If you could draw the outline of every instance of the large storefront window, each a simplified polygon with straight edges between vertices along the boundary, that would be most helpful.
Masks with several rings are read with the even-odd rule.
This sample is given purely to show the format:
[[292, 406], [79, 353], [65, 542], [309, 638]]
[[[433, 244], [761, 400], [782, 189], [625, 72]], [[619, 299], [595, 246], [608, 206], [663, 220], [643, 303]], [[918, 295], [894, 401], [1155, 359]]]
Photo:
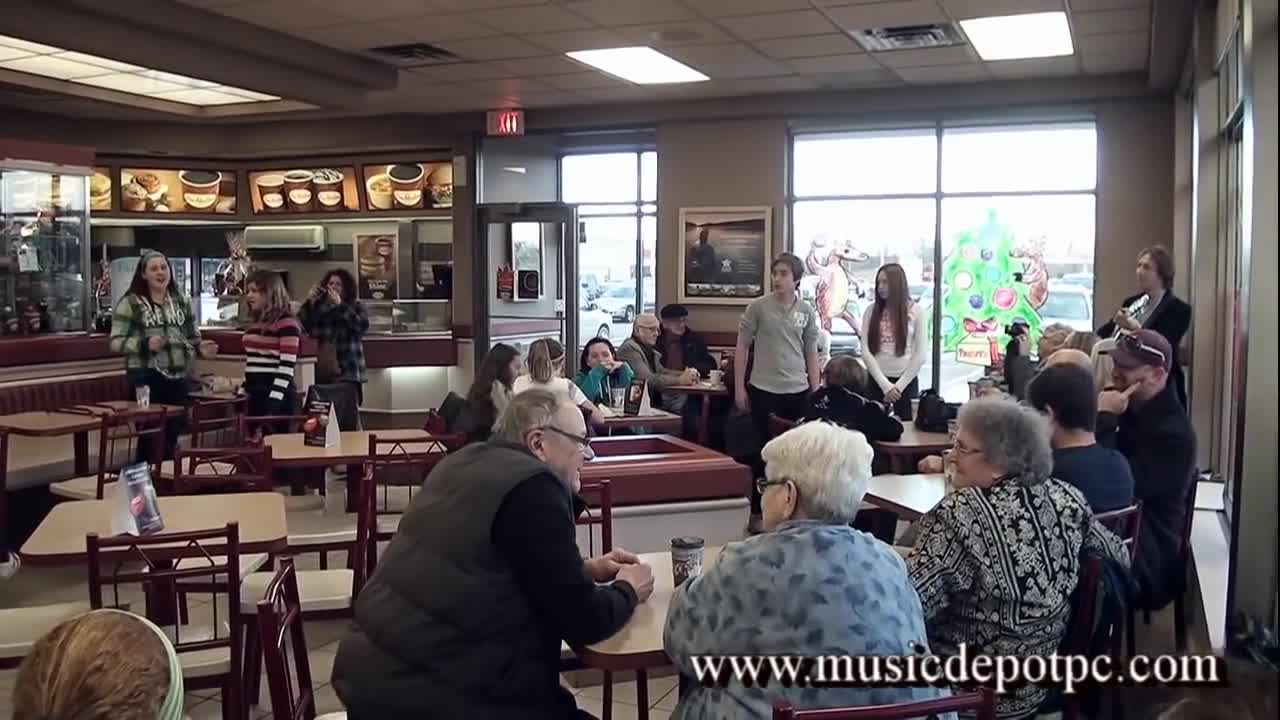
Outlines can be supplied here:
[[654, 311], [656, 300], [654, 270], [656, 238], [656, 216], [657, 162], [656, 151], [565, 155], [561, 160], [561, 200], [578, 206], [583, 241], [579, 249], [579, 348], [596, 335], [609, 338], [617, 345], [630, 334], [630, 326], [637, 313]]
[[1008, 337], [1004, 330], [1017, 319], [1030, 325], [1034, 340], [1046, 324], [1061, 323], [1078, 330], [1092, 330], [1095, 228], [1096, 130], [1093, 123], [1041, 123], [1024, 125], [926, 128], [795, 135], [791, 243], [811, 273], [802, 286], [802, 297], [813, 303], [825, 328], [833, 334], [833, 350], [860, 353], [862, 315], [874, 301], [875, 272], [886, 263], [899, 263], [907, 275], [910, 295], [929, 317], [929, 358], [919, 376], [921, 388], [937, 387], [947, 401], [962, 401], [968, 397], [968, 381], [980, 376], [986, 366], [999, 364]]

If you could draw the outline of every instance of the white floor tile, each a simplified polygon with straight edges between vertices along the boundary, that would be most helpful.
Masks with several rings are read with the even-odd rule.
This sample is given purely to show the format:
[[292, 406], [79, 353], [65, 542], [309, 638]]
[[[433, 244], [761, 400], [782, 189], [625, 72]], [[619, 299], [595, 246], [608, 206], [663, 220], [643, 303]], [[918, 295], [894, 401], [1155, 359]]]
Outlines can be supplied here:
[[[637, 705], [636, 684], [634, 680], [634, 672], [614, 673], [613, 692], [613, 699], [615, 703], [619, 702], [633, 706]], [[676, 676], [650, 677], [647, 682], [648, 692], [648, 700], [651, 707], [662, 699], [676, 687], [678, 681]], [[599, 685], [582, 687], [578, 694], [578, 698], [588, 698], [599, 699], [603, 698], [603, 686]]]
[[[637, 720], [639, 710], [636, 706], [615, 701], [612, 708], [612, 720]], [[578, 696], [577, 703], [579, 708], [588, 712], [598, 718], [603, 718], [602, 700], [595, 698]], [[648, 714], [649, 720], [669, 720], [670, 713], [660, 709], [651, 709]]]

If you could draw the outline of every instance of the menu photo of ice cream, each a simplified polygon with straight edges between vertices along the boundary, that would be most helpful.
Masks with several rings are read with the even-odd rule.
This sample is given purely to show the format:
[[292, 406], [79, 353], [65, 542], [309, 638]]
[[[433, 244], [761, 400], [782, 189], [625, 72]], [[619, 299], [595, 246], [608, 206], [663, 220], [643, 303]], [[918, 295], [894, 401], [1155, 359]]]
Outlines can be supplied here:
[[236, 213], [236, 172], [201, 169], [186, 170], [122, 168], [120, 172], [121, 192], [121, 211], [136, 213], [165, 213], [232, 214]]
[[263, 214], [292, 213], [296, 214], [343, 211], [356, 212], [359, 208], [356, 172], [352, 166], [267, 170], [249, 172], [251, 206], [255, 215]]
[[452, 163], [433, 163], [407, 162], [382, 165], [369, 164], [363, 167], [369, 209], [373, 211], [409, 210], [435, 208], [451, 208], [453, 203]]
[[360, 299], [380, 301], [391, 300], [397, 298], [397, 236], [393, 234], [357, 234], [355, 238], [355, 246], [358, 293]]
[[97, 166], [93, 168], [93, 173], [89, 178], [90, 211], [110, 211], [112, 207], [112, 185], [110, 167]]

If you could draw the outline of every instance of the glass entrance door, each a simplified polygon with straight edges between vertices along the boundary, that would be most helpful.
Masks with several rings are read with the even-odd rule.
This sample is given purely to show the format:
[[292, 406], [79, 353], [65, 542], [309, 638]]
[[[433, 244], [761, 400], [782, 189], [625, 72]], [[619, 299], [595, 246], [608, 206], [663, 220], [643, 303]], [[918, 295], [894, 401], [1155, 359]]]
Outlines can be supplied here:
[[524, 355], [529, 344], [540, 338], [553, 337], [565, 345], [571, 357], [580, 343], [579, 334], [594, 329], [580, 329], [578, 313], [568, 311], [578, 308], [577, 258], [579, 232], [576, 207], [557, 203], [530, 203], [526, 204], [482, 204], [477, 207], [477, 234], [474, 245], [475, 274], [474, 287], [484, 289], [484, 295], [477, 300], [475, 330], [475, 359], [477, 371], [486, 351], [498, 342], [514, 345]]

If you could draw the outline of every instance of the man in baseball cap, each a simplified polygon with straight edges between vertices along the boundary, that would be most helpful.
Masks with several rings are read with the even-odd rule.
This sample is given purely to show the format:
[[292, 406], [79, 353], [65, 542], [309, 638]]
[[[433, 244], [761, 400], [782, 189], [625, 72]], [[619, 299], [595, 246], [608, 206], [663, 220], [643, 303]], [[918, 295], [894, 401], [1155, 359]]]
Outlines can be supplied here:
[[1119, 450], [1129, 462], [1134, 479], [1134, 496], [1142, 501], [1142, 520], [1134, 573], [1140, 585], [1139, 606], [1148, 609], [1162, 609], [1183, 589], [1184, 573], [1179, 550], [1185, 530], [1186, 507], [1195, 478], [1196, 438], [1189, 419], [1169, 378], [1173, 354], [1168, 340], [1153, 330], [1143, 329], [1118, 336], [1111, 354], [1115, 365], [1112, 374], [1113, 387], [1099, 394], [1098, 442]]

